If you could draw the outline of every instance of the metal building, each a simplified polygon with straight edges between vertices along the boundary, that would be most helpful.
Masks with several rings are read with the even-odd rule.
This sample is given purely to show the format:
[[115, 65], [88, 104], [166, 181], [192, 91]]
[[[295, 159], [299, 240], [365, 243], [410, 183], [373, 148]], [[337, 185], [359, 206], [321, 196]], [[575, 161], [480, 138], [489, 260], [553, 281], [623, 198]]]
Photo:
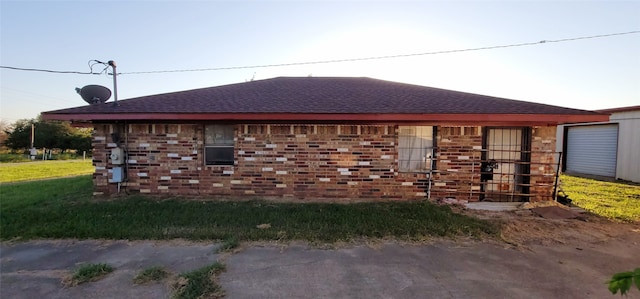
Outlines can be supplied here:
[[557, 134], [557, 150], [563, 152], [563, 171], [570, 173], [600, 176], [636, 182], [640, 182], [640, 106], [630, 106], [596, 111], [611, 114], [609, 122], [558, 125]]

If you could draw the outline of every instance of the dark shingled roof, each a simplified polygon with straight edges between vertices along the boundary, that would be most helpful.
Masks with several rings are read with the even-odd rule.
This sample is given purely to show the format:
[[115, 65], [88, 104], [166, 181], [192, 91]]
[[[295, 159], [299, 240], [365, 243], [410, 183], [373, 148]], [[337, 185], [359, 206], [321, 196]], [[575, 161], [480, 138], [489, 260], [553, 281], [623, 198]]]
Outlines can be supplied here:
[[56, 115], [85, 115], [85, 120], [95, 114], [284, 114], [493, 114], [510, 114], [599, 115], [594, 112], [455, 91], [367, 78], [343, 77], [279, 77], [270, 79], [147, 96], [118, 101], [119, 105], [115, 106], [110, 103], [44, 112], [54, 119]]

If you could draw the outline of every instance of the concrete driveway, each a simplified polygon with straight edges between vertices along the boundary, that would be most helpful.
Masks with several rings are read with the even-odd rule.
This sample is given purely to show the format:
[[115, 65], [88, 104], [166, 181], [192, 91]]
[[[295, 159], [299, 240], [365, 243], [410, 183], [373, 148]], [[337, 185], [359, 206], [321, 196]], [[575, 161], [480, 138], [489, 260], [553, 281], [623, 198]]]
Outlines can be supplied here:
[[[404, 244], [393, 242], [372, 245], [356, 244], [333, 249], [320, 249], [301, 244], [251, 244], [233, 254], [218, 255], [214, 253], [216, 244], [179, 241], [36, 241], [0, 244], [0, 298], [167, 298], [171, 296], [170, 279], [157, 283], [138, 285], [132, 284], [132, 279], [139, 271], [150, 266], [161, 265], [176, 274], [198, 268], [220, 259], [227, 265], [227, 270], [218, 279], [228, 298], [619, 298], [609, 293], [605, 283], [614, 272], [630, 270], [640, 265], [640, 245], [634, 241], [618, 240], [578, 247], [574, 245], [532, 246], [516, 249], [499, 242], [459, 241], [442, 240], [427, 244]], [[102, 280], [73, 287], [62, 287], [62, 278], [82, 263], [108, 263], [115, 267], [115, 271]], [[640, 292], [632, 290], [629, 298], [640, 297]]]

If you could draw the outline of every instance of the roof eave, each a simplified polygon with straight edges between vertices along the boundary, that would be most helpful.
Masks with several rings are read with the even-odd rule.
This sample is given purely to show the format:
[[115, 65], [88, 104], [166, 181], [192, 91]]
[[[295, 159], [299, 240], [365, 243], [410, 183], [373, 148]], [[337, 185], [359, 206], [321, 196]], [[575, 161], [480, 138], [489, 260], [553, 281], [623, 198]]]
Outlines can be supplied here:
[[595, 111], [597, 112], [607, 114], [622, 112], [640, 111], [640, 105], [636, 105], [638, 106], [631, 106], [614, 108], [598, 110]]
[[609, 116], [605, 114], [416, 114], [397, 113], [393, 114], [358, 114], [354, 113], [334, 114], [304, 113], [128, 113], [112, 114], [108, 113], [100, 114], [71, 114], [43, 113], [42, 117], [46, 120], [63, 120], [75, 122], [133, 121], [147, 121], [152, 120], [163, 121], [297, 121], [334, 122], [338, 121], [359, 122], [423, 122], [476, 124], [518, 124], [523, 125], [577, 123], [588, 122], [609, 121]]

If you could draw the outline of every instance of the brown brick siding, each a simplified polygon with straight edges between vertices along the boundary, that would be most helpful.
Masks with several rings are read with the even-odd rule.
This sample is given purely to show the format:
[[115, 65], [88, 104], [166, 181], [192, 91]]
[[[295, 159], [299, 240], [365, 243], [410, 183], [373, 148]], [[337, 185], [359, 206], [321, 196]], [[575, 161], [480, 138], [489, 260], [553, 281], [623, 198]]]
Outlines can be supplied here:
[[434, 176], [432, 191], [432, 197], [439, 198], [447, 197], [462, 200], [475, 201], [479, 201], [480, 181], [480, 174], [479, 170], [481, 162], [482, 136], [482, 131], [480, 127], [468, 127], [440, 126], [436, 135], [438, 149], [437, 158], [437, 171]]
[[555, 151], [556, 145], [556, 127], [543, 127], [537, 126], [532, 128], [531, 162], [532, 161], [530, 173], [531, 173], [531, 188], [530, 193], [535, 195], [529, 200], [534, 201], [553, 200], [553, 188], [557, 167], [558, 155]]
[[[128, 180], [121, 185], [121, 192], [208, 196], [206, 197], [248, 198], [323, 199], [355, 199], [368, 200], [391, 199], [421, 199], [427, 196], [428, 175], [417, 173], [398, 173], [397, 125], [319, 125], [297, 124], [286, 125], [246, 124], [235, 125], [235, 165], [223, 166], [204, 166], [203, 124], [96, 124], [93, 140], [95, 173], [94, 182], [96, 194], [113, 194], [117, 192], [117, 184], [107, 182], [112, 177], [109, 156], [111, 149], [117, 146], [112, 140], [111, 133], [120, 132], [122, 148], [126, 143]], [[450, 197], [473, 201], [479, 200], [480, 178], [479, 173], [482, 139], [482, 127], [439, 126], [436, 138], [438, 149], [436, 156], [438, 173], [433, 175], [431, 198]], [[542, 149], [552, 148], [556, 145], [549, 132], [555, 132], [555, 127], [535, 127], [531, 146]], [[534, 155], [535, 159], [548, 160], [549, 155]], [[554, 169], [541, 169], [535, 170], [545, 174]], [[547, 182], [552, 176], [535, 179]]]

